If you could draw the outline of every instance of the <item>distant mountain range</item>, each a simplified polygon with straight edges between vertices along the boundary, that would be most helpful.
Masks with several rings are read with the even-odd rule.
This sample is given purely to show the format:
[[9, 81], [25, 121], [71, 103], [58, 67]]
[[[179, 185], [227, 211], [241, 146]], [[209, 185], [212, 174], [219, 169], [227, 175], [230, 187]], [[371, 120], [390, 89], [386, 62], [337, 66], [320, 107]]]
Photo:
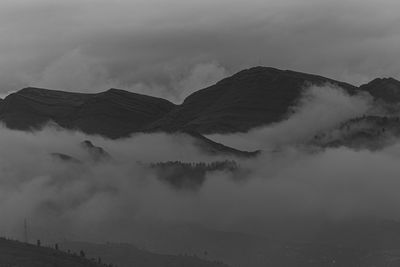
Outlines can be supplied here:
[[295, 105], [299, 99], [305, 86], [309, 84], [320, 85], [328, 83], [339, 86], [351, 94], [359, 92], [366, 92], [379, 101], [392, 104], [400, 101], [400, 82], [392, 78], [376, 79], [367, 84], [357, 87], [350, 84], [315, 75], [266, 67], [253, 67], [239, 72], [207, 88], [197, 91], [186, 98], [180, 106], [163, 99], [116, 89], [94, 94], [75, 93], [36, 88], [26, 88], [9, 95], [4, 99], [0, 101], [0, 119], [8, 128], [23, 130], [36, 129], [51, 121], [64, 128], [80, 130], [89, 134], [97, 134], [114, 139], [128, 136], [133, 133], [144, 132], [186, 132], [199, 137], [203, 134], [244, 132], [256, 127], [280, 121], [286, 117], [291, 106]]

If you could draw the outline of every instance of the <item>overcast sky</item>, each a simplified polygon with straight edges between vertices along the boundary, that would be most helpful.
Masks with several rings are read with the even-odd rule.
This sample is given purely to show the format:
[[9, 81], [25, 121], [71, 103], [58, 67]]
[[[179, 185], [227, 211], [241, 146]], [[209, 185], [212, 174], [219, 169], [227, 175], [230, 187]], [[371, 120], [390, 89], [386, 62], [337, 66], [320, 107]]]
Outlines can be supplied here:
[[213, 83], [244, 68], [261, 65], [313, 73], [356, 84], [364, 83], [376, 77], [391, 76], [400, 79], [400, 2], [392, 0], [246, 0], [79, 0], [60, 1], [48, 0], [1, 0], [0, 5], [0, 93], [16, 90], [28, 85], [75, 91], [95, 92], [114, 87], [165, 97], [177, 102], [191, 92]]

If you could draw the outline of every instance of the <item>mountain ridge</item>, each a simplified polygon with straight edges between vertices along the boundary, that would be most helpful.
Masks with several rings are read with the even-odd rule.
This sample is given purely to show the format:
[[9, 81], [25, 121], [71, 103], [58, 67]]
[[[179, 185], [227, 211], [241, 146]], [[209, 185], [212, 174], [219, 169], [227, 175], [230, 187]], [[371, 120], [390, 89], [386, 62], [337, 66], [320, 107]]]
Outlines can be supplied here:
[[88, 134], [95, 134], [114, 139], [126, 137], [134, 133], [143, 132], [185, 132], [201, 134], [245, 132], [253, 128], [281, 121], [286, 118], [290, 107], [296, 104], [306, 86], [310, 84], [318, 85], [331, 84], [341, 87], [350, 94], [361, 92], [367, 92], [376, 99], [391, 103], [400, 102], [400, 82], [392, 78], [379, 78], [358, 87], [350, 84], [317, 75], [268, 67], [254, 67], [243, 70], [208, 87], [197, 91], [188, 96], [181, 104], [177, 105], [167, 100], [160, 98], [113, 88], [100, 93], [89, 93], [69, 92], [32, 87], [27, 87], [9, 95], [0, 101], [0, 120], [9, 128], [21, 130], [27, 130], [38, 129], [50, 121], [54, 122], [64, 128], [83, 131]]
[[315, 75], [266, 67], [255, 67], [243, 70], [208, 87], [195, 92], [186, 98], [183, 103], [174, 109], [168, 114], [148, 127], [149, 131], [167, 131], [186, 130], [195, 131], [203, 134], [222, 133], [245, 132], [253, 128], [282, 120], [287, 113], [289, 108], [299, 99], [306, 83], [319, 84], [331, 83], [341, 87], [353, 93], [357, 88], [352, 85]]

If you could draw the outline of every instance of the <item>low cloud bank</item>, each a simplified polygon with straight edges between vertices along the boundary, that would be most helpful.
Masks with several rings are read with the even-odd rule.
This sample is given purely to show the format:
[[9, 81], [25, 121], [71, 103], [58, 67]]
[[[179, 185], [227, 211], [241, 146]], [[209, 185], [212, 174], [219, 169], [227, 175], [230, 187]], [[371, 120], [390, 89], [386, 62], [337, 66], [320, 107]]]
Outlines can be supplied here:
[[[343, 121], [367, 113], [371, 105], [367, 96], [349, 96], [339, 88], [326, 87], [311, 87], [286, 121], [250, 132], [246, 135], [214, 136], [233, 146], [257, 146], [264, 149], [264, 153], [256, 159], [236, 159], [240, 166], [249, 170], [241, 180], [226, 171], [209, 172], [206, 180], [199, 191], [193, 192], [174, 190], [157, 179], [154, 172], [143, 164], [164, 161], [211, 162], [228, 158], [221, 156], [210, 156], [202, 153], [185, 136], [160, 134], [134, 135], [129, 138], [113, 141], [94, 136], [87, 136], [81, 133], [48, 128], [32, 133], [14, 131], [1, 127], [0, 132], [0, 235], [22, 238], [24, 217], [28, 219], [31, 238], [112, 241], [134, 241], [138, 225], [161, 222], [168, 223], [194, 223], [216, 229], [264, 234], [277, 230], [285, 231], [281, 223], [293, 228], [299, 221], [306, 222], [342, 221], [369, 218], [400, 220], [399, 172], [400, 146], [399, 142], [380, 151], [354, 150], [345, 147], [321, 150], [311, 150], [298, 145], [320, 130], [328, 129]], [[88, 138], [95, 144], [103, 148], [112, 156], [112, 160], [95, 163], [79, 143]], [[62, 153], [81, 160], [82, 165], [53, 158], [50, 153]]]
[[274, 125], [255, 129], [243, 134], [223, 135], [209, 135], [211, 139], [223, 142], [234, 147], [245, 150], [252, 150], [257, 149], [272, 150], [282, 146], [294, 145], [297, 143], [301, 143], [311, 138], [317, 133], [334, 127], [347, 120], [361, 116], [372, 109], [371, 97], [367, 95], [357, 95], [351, 96], [342, 89], [333, 85], [327, 84], [324, 86], [312, 86], [304, 88], [302, 97], [296, 106], [292, 108], [288, 119]]

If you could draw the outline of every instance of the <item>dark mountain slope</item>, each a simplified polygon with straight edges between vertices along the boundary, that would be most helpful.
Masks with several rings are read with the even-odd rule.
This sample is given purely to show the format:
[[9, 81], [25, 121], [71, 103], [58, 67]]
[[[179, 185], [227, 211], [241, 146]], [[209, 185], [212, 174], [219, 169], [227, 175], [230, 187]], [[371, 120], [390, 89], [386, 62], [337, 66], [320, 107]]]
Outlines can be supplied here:
[[257, 126], [279, 121], [287, 114], [289, 107], [296, 103], [302, 92], [303, 87], [308, 84], [320, 84], [329, 83], [338, 85], [353, 93], [357, 88], [351, 85], [319, 76], [297, 72], [264, 67], [256, 67], [242, 71], [207, 88], [196, 92], [186, 98], [183, 104], [177, 107], [165, 116], [148, 127], [148, 131], [175, 131], [179, 130], [194, 131], [205, 134], [214, 133], [222, 133], [243, 132]]
[[70, 129], [77, 129], [90, 134], [98, 134], [112, 138], [122, 137], [138, 131], [147, 124], [160, 118], [166, 113], [173, 109], [175, 105], [166, 100], [115, 89], [111, 89], [105, 92], [94, 94], [87, 94], [66, 92], [35, 88], [26, 88], [6, 97], [0, 107], [0, 119], [10, 128], [24, 130], [38, 128], [49, 121], [53, 121], [63, 127]]
[[366, 91], [367, 92], [372, 95], [375, 99], [383, 100], [384, 102], [391, 103], [395, 103], [400, 101], [400, 81], [397, 80], [392, 78], [377, 78], [370, 82], [361, 86], [360, 85], [360, 90]]

